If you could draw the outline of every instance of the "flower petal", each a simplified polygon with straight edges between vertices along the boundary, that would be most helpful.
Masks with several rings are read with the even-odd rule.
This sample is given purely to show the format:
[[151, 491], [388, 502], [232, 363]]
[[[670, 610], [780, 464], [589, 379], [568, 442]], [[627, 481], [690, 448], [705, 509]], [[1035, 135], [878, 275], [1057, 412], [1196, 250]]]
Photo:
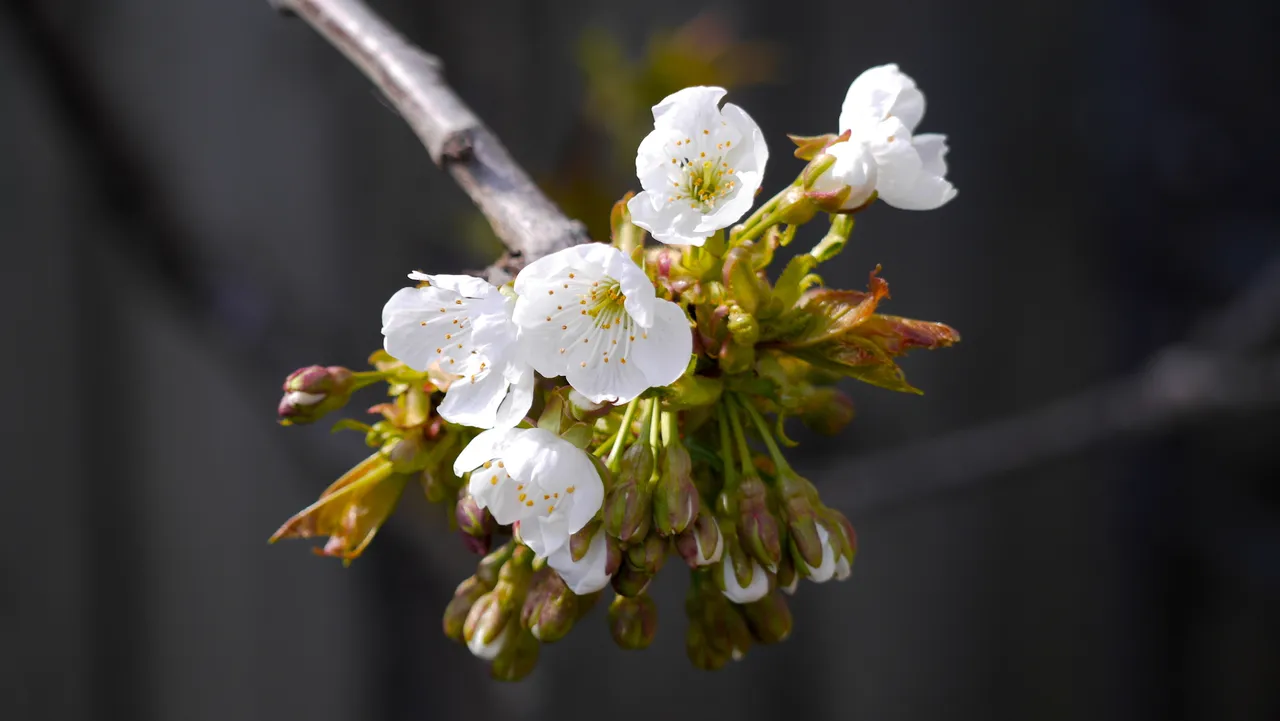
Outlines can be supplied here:
[[531, 408], [534, 394], [535, 376], [532, 368], [524, 366], [509, 365], [505, 376], [509, 386], [507, 393], [502, 403], [498, 408], [494, 420], [494, 427], [514, 427], [522, 421]]
[[573, 593], [580, 595], [585, 595], [602, 589], [610, 582], [610, 575], [606, 573], [608, 552], [606, 534], [599, 530], [593, 537], [586, 553], [580, 560], [574, 561], [568, 544], [563, 545], [560, 549], [548, 556], [547, 564], [555, 570]]
[[708, 121], [717, 110], [720, 100], [728, 93], [724, 88], [711, 86], [696, 86], [685, 88], [669, 95], [652, 108], [655, 126], [675, 126], [710, 125]]
[[809, 580], [819, 583], [826, 582], [832, 578], [836, 570], [835, 552], [830, 542], [829, 534], [824, 526], [818, 523], [817, 532], [822, 545], [822, 559], [820, 564], [817, 568], [805, 564]]
[[[452, 423], [480, 428], [493, 428], [496, 423], [497, 412], [501, 404], [508, 394], [508, 383], [501, 373], [494, 369], [489, 369], [480, 374], [454, 381], [438, 409], [439, 414], [446, 420]], [[519, 420], [507, 427], [515, 426]]]
[[725, 589], [722, 593], [734, 603], [743, 604], [751, 603], [761, 599], [768, 593], [769, 585], [769, 580], [765, 570], [758, 562], [752, 559], [753, 572], [750, 584], [745, 588], [739, 585], [732, 563], [725, 559], [721, 564]]
[[887, 64], [869, 69], [856, 78], [850, 86], [842, 106], [839, 124], [840, 131], [853, 130], [856, 139], [860, 131], [892, 116], [901, 120], [909, 131], [913, 131], [923, 117], [925, 110], [925, 99], [912, 78], [901, 72], [896, 64]]
[[650, 386], [666, 386], [672, 384], [685, 373], [692, 350], [692, 332], [688, 316], [680, 306], [669, 301], [658, 299], [655, 305], [654, 322], [650, 328], [641, 331], [630, 354], [633, 361], [644, 373]]
[[504, 449], [511, 439], [519, 435], [524, 429], [504, 428], [498, 428], [483, 431], [472, 439], [468, 445], [459, 453], [453, 464], [454, 473], [460, 476], [482, 466], [487, 461], [491, 461], [502, 456]]

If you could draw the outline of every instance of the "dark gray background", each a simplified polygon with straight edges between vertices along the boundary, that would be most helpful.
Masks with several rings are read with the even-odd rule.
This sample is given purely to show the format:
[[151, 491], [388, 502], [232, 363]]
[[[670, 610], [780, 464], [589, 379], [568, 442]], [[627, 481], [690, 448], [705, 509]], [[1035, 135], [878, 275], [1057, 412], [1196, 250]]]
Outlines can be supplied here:
[[[1140, 444], [1118, 444], [882, 513], [852, 514], [862, 545], [852, 581], [801, 589], [792, 639], [712, 675], [691, 669], [683, 658], [682, 574], [671, 567], [658, 585], [660, 637], [645, 653], [613, 648], [600, 609], [555, 647], [525, 684], [500, 685], [438, 630], [440, 611], [473, 562], [434, 511], [412, 493], [366, 555], [348, 571], [296, 544], [266, 547], [265, 537], [361, 455], [360, 439], [274, 424], [280, 380], [293, 368], [315, 362], [357, 365], [379, 343], [378, 310], [412, 267], [454, 271], [487, 262], [459, 240], [467, 202], [360, 74], [299, 21], [282, 19], [255, 0], [6, 0], [0, 8], [0, 217], [5, 537], [0, 562], [0, 718], [205, 721], [496, 718], [978, 719], [1274, 719], [1280, 717], [1280, 515], [1276, 415], [1227, 416]], [[907, 360], [922, 398], [851, 386], [861, 416], [839, 441], [813, 440], [792, 453], [808, 472], [1027, 409], [1130, 370], [1229, 298], [1280, 245], [1275, 176], [1280, 161], [1276, 3], [1109, 0], [1054, 2], [907, 0], [896, 3], [738, 1], [713, 3], [743, 36], [780, 44], [783, 82], [732, 94], [763, 125], [773, 153], [765, 190], [777, 189], [799, 169], [782, 134], [832, 128], [846, 84], [866, 66], [897, 60], [927, 91], [930, 109], [921, 130], [949, 133], [958, 199], [937, 213], [905, 213], [882, 207], [862, 216], [852, 245], [826, 277], [856, 288], [878, 262], [894, 287], [889, 312], [950, 322], [965, 335], [960, 347]], [[452, 83], [533, 173], [547, 174], [568, 143], [583, 90], [575, 43], [590, 25], [615, 31], [638, 53], [649, 33], [688, 21], [700, 8], [678, 2], [382, 2], [374, 4], [415, 41], [444, 58]], [[813, 478], [830, 497], [859, 481], [829, 469]]]

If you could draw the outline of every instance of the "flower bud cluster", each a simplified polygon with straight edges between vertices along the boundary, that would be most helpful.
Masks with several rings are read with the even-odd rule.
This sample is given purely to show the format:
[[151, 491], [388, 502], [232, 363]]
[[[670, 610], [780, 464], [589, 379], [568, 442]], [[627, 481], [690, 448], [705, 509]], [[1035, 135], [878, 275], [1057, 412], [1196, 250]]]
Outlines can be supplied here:
[[[279, 410], [283, 424], [310, 423], [347, 404], [354, 390], [383, 380], [390, 399], [369, 409], [375, 422], [339, 421], [337, 426], [362, 432], [374, 452], [282, 528], [275, 537], [329, 537], [322, 553], [349, 561], [362, 553], [412, 479], [451, 518], [466, 549], [482, 557], [443, 610], [443, 632], [488, 664], [495, 680], [519, 680], [534, 671], [542, 645], [564, 639], [607, 592], [606, 623], [616, 646], [645, 650], [657, 635], [658, 608], [648, 592], [657, 574], [673, 567], [689, 573], [686, 649], [693, 666], [712, 670], [789, 636], [794, 622], [786, 599], [804, 579], [816, 583], [849, 578], [858, 547], [854, 529], [788, 461], [786, 420], [797, 419], [816, 433], [837, 434], [854, 418], [853, 401], [836, 383], [848, 377], [879, 388], [913, 393], [895, 359], [911, 350], [948, 347], [960, 338], [949, 326], [882, 314], [889, 286], [874, 270], [864, 291], [826, 287], [817, 269], [849, 247], [855, 216], [879, 198], [900, 209], [941, 207], [956, 193], [945, 177], [944, 137], [914, 133], [923, 113], [923, 94], [893, 65], [867, 71], [850, 86], [837, 133], [793, 138], [806, 165], [792, 183], [751, 212], [769, 154], [759, 127], [718, 88], [686, 88], [653, 107], [654, 129], [641, 145], [636, 165], [643, 192], [623, 198], [610, 214], [614, 242], [579, 245], [535, 260], [502, 288], [471, 276], [410, 274], [418, 286], [398, 289], [383, 309], [384, 345], [365, 372], [316, 365], [290, 374]], [[800, 226], [822, 217], [829, 225], [815, 247], [775, 263]]]

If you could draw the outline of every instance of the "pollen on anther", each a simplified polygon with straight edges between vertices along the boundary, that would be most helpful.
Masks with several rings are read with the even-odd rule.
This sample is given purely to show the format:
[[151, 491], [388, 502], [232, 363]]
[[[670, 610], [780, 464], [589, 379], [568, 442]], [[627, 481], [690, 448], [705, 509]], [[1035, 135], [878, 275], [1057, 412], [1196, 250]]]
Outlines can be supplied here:
[[559, 354], [565, 354], [566, 352], [566, 348], [560, 348], [559, 352], [561, 353]]
[[527, 497], [527, 494], [521, 493], [518, 496], [518, 500], [521, 501], [525, 501]]
[[617, 341], [618, 340], [614, 339], [611, 341], [612, 345], [617, 345]]
[[566, 492], [571, 494], [575, 492], [576, 488], [575, 486], [570, 486], [566, 488]]
[[676, 158], [672, 158], [671, 161], [672, 164], [677, 164], [677, 162], [678, 162]]
[[452, 336], [452, 334], [446, 334], [445, 339], [447, 340], [451, 340]]
[[441, 308], [440, 311], [441, 313], [445, 313], [447, 312], [446, 308]]
[[455, 300], [455, 302], [456, 305], [462, 305], [463, 303], [464, 302], [460, 299]]
[[562, 331], [565, 330], [567, 330], [567, 325], [562, 325], [561, 327]]
[[704, 135], [709, 135], [710, 133], [709, 129], [704, 129], [703, 131]]
[[587, 362], [581, 362], [580, 365], [580, 367], [585, 368], [587, 364], [585, 363]]
[[544, 494], [544, 500], [550, 500], [550, 498], [551, 498], [549, 494]]
[[554, 290], [548, 290], [548, 294], [551, 295], [555, 294], [554, 293]]
[[421, 323], [420, 321], [420, 326], [424, 326], [423, 327], [427, 326], [427, 322], [426, 321], [422, 321]]
[[493, 485], [497, 485], [498, 483], [498, 479], [496, 475], [494, 475], [490, 480], [490, 484]]
[[436, 351], [437, 355], [438, 354], [442, 353], [442, 348], [437, 348]]
[[547, 317], [546, 315], [546, 321], [549, 322], [552, 320], [552, 316], [548, 315]]
[[548, 513], [554, 512], [555, 507], [553, 504], [548, 506]]
[[726, 140], [724, 144], [726, 148], [731, 146], [731, 141], [727, 140]]
[[587, 338], [583, 338], [582, 341], [584, 344], [589, 342]]
[[505, 468], [505, 464], [503, 461], [499, 461], [497, 464], [499, 468]]
[[526, 501], [526, 506], [529, 507], [533, 507], [534, 505], [534, 503], [531, 499], [530, 501]]
[[706, 153], [704, 152], [700, 152], [700, 157], [704, 158], [706, 157]]
[[487, 469], [491, 468], [493, 464], [492, 465], [492, 461], [485, 461], [483, 465], [484, 468]]
[[559, 498], [559, 494], [558, 492], [553, 494], [553, 497], [557, 499]]
[[627, 362], [625, 358], [623, 358], [619, 360], [621, 364], [626, 364]]
[[572, 272], [567, 276], [571, 279], [575, 278], [577, 276]]
[[634, 335], [630, 335], [629, 338], [630, 341], [635, 341], [636, 337]]

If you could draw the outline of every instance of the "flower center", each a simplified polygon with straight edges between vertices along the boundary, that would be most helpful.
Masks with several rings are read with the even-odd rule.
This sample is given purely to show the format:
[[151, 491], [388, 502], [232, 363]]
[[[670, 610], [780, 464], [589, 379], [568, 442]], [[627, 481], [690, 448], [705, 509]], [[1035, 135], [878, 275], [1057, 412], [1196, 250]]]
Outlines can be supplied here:
[[608, 329], [615, 322], [629, 318], [626, 313], [625, 306], [626, 296], [622, 293], [618, 281], [611, 278], [606, 278], [592, 283], [585, 298], [589, 306], [587, 313], [594, 321], [595, 327]]
[[712, 159], [705, 158], [706, 153], [700, 153], [700, 158], [692, 160], [688, 158], [673, 158], [680, 170], [679, 180], [672, 181], [677, 193], [669, 197], [669, 202], [682, 201], [688, 202], [692, 208], [705, 213], [714, 209], [718, 201], [733, 191], [737, 184], [733, 169], [719, 155]]

